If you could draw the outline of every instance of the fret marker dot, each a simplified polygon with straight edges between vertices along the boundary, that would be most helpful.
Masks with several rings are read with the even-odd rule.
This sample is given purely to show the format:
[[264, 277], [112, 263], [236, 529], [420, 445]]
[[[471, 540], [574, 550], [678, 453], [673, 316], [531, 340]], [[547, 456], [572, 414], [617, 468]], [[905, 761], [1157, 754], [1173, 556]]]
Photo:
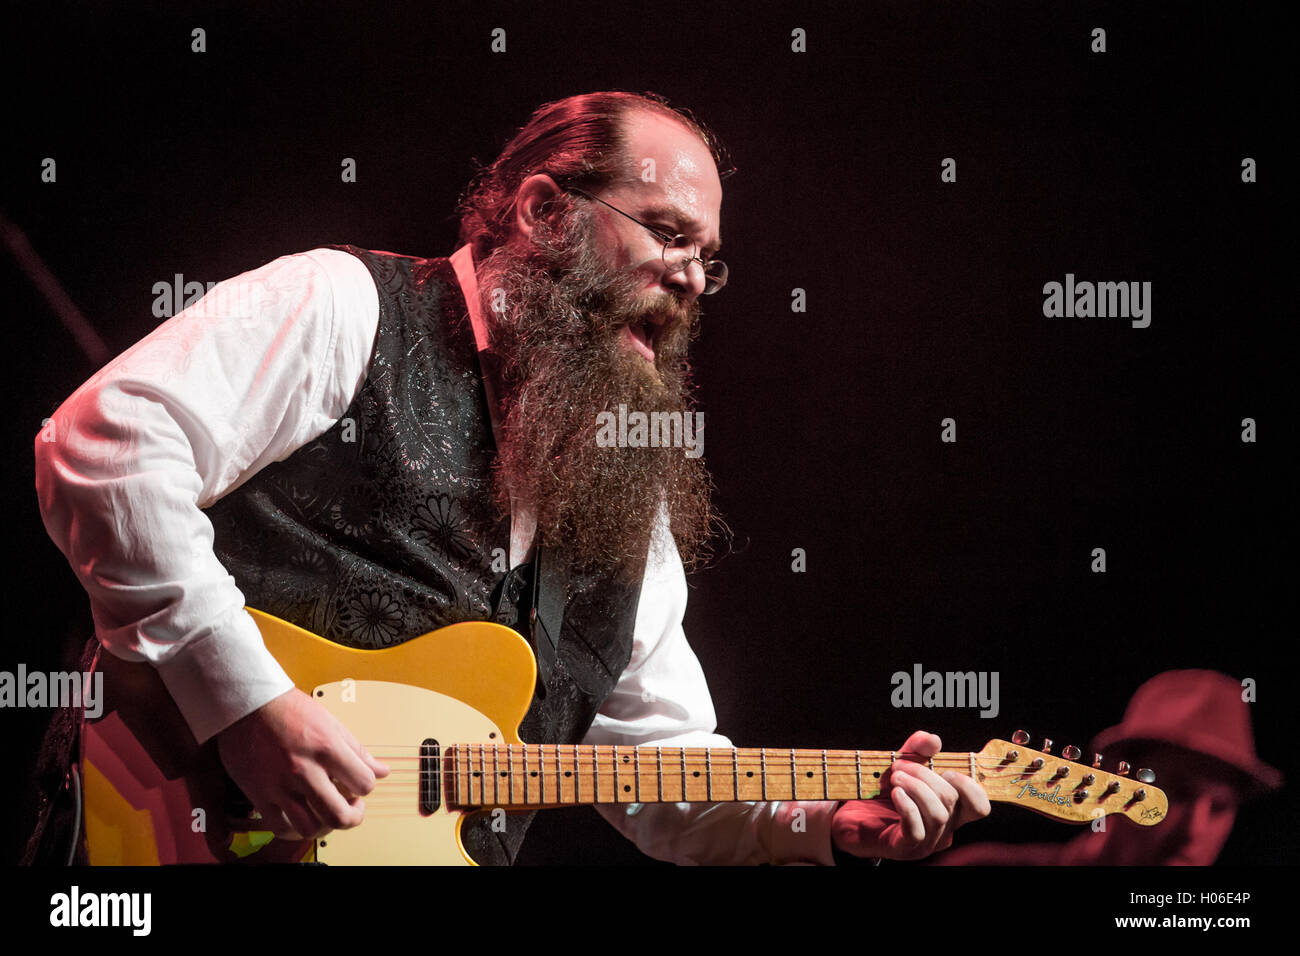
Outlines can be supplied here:
[[693, 771], [693, 776], [697, 778], [701, 775], [699, 771]]
[[624, 785], [623, 789], [625, 793], [626, 792], [630, 792], [631, 787], [628, 785]]
[[746, 774], [747, 777], [751, 778], [755, 775], [752, 771], [748, 771]]
[[571, 777], [573, 772], [569, 771], [565, 771], [564, 775], [566, 776], [564, 777]]
[[811, 778], [814, 776], [813, 772], [809, 771], [806, 774], [807, 778]]

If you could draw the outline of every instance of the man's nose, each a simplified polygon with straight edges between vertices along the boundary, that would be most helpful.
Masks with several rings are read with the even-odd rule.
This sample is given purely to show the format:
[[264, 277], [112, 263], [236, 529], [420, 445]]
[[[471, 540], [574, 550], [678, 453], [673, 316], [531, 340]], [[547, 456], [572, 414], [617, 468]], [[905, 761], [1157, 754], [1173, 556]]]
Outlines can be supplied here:
[[1194, 832], [1203, 830], [1213, 822], [1215, 801], [1213, 796], [1209, 794], [1202, 794], [1194, 798], [1188, 820], [1188, 828]]
[[679, 296], [685, 300], [687, 304], [693, 304], [702, 293], [705, 285], [705, 276], [703, 267], [698, 260], [692, 259], [687, 264], [685, 268], [671, 273], [666, 270], [662, 278], [665, 285], [669, 285], [676, 289]]

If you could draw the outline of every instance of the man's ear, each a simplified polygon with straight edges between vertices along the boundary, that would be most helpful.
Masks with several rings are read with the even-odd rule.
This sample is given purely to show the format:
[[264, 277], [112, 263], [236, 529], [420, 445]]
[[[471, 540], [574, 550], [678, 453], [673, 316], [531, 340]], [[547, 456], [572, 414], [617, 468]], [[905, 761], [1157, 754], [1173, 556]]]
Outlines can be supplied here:
[[561, 217], [563, 204], [558, 201], [564, 193], [549, 175], [539, 173], [530, 176], [521, 183], [516, 193], [515, 208], [515, 226], [518, 233], [530, 240], [540, 223], [546, 222], [553, 225]]

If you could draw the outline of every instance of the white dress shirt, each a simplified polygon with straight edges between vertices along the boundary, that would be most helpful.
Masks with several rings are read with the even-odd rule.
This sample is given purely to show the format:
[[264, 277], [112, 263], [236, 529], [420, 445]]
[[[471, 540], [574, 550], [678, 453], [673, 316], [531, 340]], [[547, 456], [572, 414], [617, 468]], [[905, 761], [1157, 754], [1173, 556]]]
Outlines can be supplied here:
[[[87, 591], [98, 638], [117, 657], [153, 663], [199, 743], [292, 688], [293, 683], [267, 650], [236, 583], [213, 553], [213, 528], [202, 509], [335, 426], [365, 382], [378, 326], [378, 294], [372, 277], [360, 259], [340, 250], [318, 249], [282, 258], [219, 284], [98, 372], [59, 407], [36, 439], [36, 484], [44, 525]], [[717, 721], [704, 675], [682, 629], [687, 594], [683, 565], [663, 523], [661, 559], [647, 564], [635, 625], [631, 661], [583, 741], [594, 744], [731, 747], [730, 740], [713, 732]], [[830, 829], [834, 801], [598, 805], [595, 809], [650, 856], [676, 863], [832, 863]], [[517, 502], [512, 510], [511, 566], [526, 560], [532, 545], [532, 515]], [[466, 247], [453, 258], [466, 302], [478, 307], [478, 290]], [[482, 315], [473, 307], [472, 319], [483, 345]]]

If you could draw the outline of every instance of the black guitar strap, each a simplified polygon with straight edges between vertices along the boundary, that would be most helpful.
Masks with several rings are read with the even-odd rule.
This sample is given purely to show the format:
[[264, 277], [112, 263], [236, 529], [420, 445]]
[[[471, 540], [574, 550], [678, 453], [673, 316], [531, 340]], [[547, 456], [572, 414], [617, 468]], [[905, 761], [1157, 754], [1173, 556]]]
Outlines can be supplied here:
[[538, 659], [540, 683], [544, 686], [549, 685], [557, 654], [566, 603], [568, 576], [568, 562], [563, 553], [551, 548], [539, 547], [537, 551], [532, 606], [530, 617], [532, 641]]

